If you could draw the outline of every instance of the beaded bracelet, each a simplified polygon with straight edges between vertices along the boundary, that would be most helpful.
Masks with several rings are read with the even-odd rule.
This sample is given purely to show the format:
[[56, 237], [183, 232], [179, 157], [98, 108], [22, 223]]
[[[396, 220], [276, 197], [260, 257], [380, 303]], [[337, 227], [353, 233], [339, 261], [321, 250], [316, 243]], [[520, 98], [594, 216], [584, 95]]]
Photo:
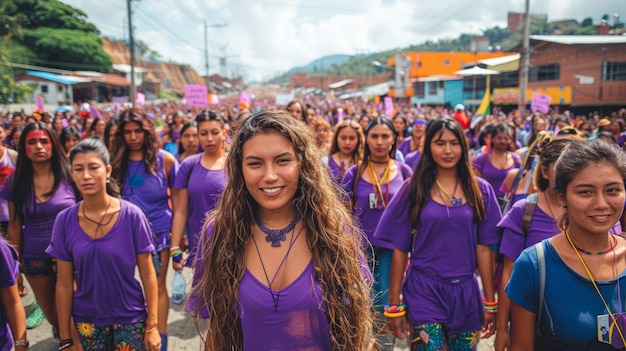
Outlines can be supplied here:
[[406, 315], [406, 305], [404, 304], [398, 304], [396, 305], [385, 305], [384, 310], [384, 316], [390, 318], [401, 317]]

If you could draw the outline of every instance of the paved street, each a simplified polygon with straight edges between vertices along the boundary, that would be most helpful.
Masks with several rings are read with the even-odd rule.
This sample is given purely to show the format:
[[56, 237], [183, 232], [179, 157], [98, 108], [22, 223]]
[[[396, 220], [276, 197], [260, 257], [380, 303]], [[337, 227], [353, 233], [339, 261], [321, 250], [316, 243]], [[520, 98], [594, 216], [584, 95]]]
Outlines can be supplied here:
[[[182, 306], [171, 305], [168, 321], [169, 344], [168, 350], [177, 351], [191, 350], [195, 351], [199, 350], [200, 341], [194, 321], [190, 316], [182, 311]], [[45, 320], [42, 325], [37, 328], [28, 331], [28, 338], [31, 344], [30, 351], [56, 351], [58, 347], [58, 340], [54, 339], [52, 335], [52, 328]], [[493, 350], [493, 338], [481, 341], [479, 345], [479, 351]], [[33, 299], [33, 294], [28, 285], [29, 294], [22, 300], [29, 312]], [[183, 273], [187, 282], [191, 282], [191, 270], [185, 269]], [[170, 269], [168, 272], [168, 291], [171, 286], [171, 280], [173, 276], [170, 264]], [[394, 351], [409, 350], [404, 346], [395, 346]]]

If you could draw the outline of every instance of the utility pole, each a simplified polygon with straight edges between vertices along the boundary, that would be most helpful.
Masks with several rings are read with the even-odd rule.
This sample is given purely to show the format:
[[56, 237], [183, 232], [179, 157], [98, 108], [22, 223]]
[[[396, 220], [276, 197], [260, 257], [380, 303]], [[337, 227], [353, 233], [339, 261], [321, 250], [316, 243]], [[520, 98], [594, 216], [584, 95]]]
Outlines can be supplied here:
[[131, 76], [130, 99], [133, 109], [135, 106], [136, 95], [135, 78], [135, 62], [134, 41], [133, 32], [132, 17], [131, 0], [127, 0], [128, 25], [129, 29], [129, 36], [130, 56]]
[[205, 62], [206, 80], [207, 92], [211, 92], [210, 84], [209, 67], [208, 45], [208, 26], [206, 20], [204, 22], [204, 33], [205, 53]]
[[519, 94], [518, 109], [520, 118], [524, 118], [526, 105], [526, 93], [528, 82], [530, 55], [529, 39], [530, 25], [529, 0], [525, 0], [524, 28], [523, 33], [523, 38], [519, 79], [520, 83], [519, 88]]

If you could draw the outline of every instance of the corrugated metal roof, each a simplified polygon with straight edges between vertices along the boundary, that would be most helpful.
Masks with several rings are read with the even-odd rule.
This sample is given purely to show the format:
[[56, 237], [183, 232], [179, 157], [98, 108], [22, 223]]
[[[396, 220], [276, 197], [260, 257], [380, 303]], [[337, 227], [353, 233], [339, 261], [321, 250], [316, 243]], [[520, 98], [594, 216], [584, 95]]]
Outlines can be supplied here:
[[81, 83], [86, 83], [92, 80], [71, 76], [66, 76], [48, 72], [34, 71], [27, 71], [26, 75], [36, 77], [62, 84], [71, 85]]
[[506, 56], [491, 58], [480, 60], [478, 60], [478, 62], [484, 64], [490, 68], [492, 68], [489, 66], [497, 66], [519, 60], [521, 55], [519, 53], [515, 54]]
[[334, 89], [340, 88], [354, 81], [353, 79], [346, 79], [341, 81], [333, 83], [328, 85], [329, 88]]
[[582, 45], [615, 44], [622, 44], [626, 43], [626, 36], [622, 35], [531, 35], [530, 38], [532, 40], [550, 42], [568, 45]]

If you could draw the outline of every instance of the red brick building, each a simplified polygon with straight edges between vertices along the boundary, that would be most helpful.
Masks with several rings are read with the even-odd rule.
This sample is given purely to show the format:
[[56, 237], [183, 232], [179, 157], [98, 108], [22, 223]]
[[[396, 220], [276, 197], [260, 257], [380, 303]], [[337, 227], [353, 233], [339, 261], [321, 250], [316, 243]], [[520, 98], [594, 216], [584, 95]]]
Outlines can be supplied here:
[[562, 89], [571, 88], [571, 106], [576, 107], [594, 106], [598, 107], [609, 106], [626, 106], [626, 36], [531, 36], [531, 51], [529, 81], [528, 88], [539, 92], [547, 86], [556, 86]]
[[386, 82], [393, 78], [389, 73], [372, 76], [313, 76], [303, 72], [299, 72], [292, 75], [290, 81], [290, 86], [292, 90], [299, 89], [309, 89], [313, 88], [317, 89], [321, 89], [325, 91], [331, 90], [329, 86], [336, 83], [346, 82], [336, 89], [340, 90], [359, 90], [366, 86], [370, 86]]

